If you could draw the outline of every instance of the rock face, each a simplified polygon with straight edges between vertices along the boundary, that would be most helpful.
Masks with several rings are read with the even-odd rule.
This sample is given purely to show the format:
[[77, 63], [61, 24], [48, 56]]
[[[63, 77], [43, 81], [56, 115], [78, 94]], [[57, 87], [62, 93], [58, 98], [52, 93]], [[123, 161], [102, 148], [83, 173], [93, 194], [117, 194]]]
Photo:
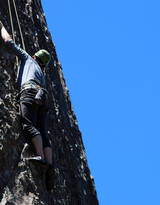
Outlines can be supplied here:
[[[40, 0], [15, 0], [20, 21], [27, 53], [32, 55], [41, 48], [47, 49], [52, 55], [52, 59], [47, 72], [47, 79], [48, 85], [50, 110], [49, 111], [49, 128], [48, 132], [51, 138], [53, 147], [53, 161], [55, 173], [54, 189], [50, 193], [46, 191], [44, 175], [45, 170], [35, 166], [24, 159], [24, 156], [31, 154], [30, 148], [24, 148], [25, 141], [21, 129], [19, 121], [19, 109], [16, 97], [17, 93], [16, 79], [17, 67], [15, 58], [6, 54], [1, 48], [0, 71], [0, 168], [0, 205], [29, 205], [33, 204], [42, 205], [98, 205], [98, 202], [93, 179], [90, 174], [90, 171], [88, 167], [83, 144], [80, 131], [73, 111], [68, 92], [63, 75], [61, 66], [57, 58], [56, 51], [46, 24], [45, 16], [41, 4]], [[0, 1], [0, 18], [11, 35], [12, 33], [10, 19], [8, 9], [8, 1]], [[13, 0], [10, 0], [16, 41], [17, 44], [22, 45], [20, 33], [14, 8]]]

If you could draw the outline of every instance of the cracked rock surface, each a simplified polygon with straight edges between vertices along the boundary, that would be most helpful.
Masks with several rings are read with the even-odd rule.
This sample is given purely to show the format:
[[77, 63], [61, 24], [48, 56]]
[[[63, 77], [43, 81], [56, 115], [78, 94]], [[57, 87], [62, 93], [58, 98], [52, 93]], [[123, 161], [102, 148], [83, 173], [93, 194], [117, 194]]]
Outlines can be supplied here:
[[[55, 175], [54, 188], [50, 193], [46, 191], [44, 175], [45, 171], [42, 167], [37, 167], [25, 159], [25, 156], [32, 155], [30, 147], [26, 146], [21, 130], [18, 103], [16, 98], [17, 94], [16, 76], [17, 72], [16, 59], [6, 54], [4, 50], [0, 48], [0, 136], [0, 205], [75, 205], [98, 205], [98, 201], [93, 178], [90, 173], [87, 162], [81, 135], [76, 118], [71, 103], [68, 90], [63, 75], [62, 68], [57, 58], [55, 48], [48, 30], [44, 14], [40, 0], [15, 0], [23, 34], [26, 50], [31, 56], [38, 50], [43, 48], [49, 51], [52, 55], [52, 59], [47, 72], [47, 85], [49, 93], [49, 103], [50, 107], [49, 114], [49, 126], [48, 133], [51, 139], [53, 147], [53, 160]], [[0, 18], [11, 35], [11, 27], [8, 9], [8, 1], [0, 1]], [[13, 21], [15, 32], [16, 43], [22, 46], [22, 44], [12, 0], [11, 5]]]

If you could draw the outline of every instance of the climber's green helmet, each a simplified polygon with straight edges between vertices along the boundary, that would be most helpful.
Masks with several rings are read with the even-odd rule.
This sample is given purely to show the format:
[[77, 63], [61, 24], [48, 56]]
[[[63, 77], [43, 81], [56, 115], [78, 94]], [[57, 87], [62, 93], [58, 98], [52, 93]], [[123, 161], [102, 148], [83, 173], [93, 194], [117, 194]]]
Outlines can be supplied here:
[[39, 51], [35, 53], [35, 56], [41, 66], [47, 66], [49, 63], [51, 59], [50, 53], [44, 49], [43, 49], [39, 50]]

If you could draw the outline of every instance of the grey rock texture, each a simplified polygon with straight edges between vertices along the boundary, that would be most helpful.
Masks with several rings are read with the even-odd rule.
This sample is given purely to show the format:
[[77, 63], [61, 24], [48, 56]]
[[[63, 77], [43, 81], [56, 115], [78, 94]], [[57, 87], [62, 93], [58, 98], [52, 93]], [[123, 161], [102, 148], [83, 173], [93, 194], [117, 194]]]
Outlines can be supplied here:
[[[32, 55], [40, 48], [47, 49], [52, 55], [52, 60], [49, 67], [47, 77], [49, 96], [50, 111], [49, 122], [49, 128], [48, 132], [51, 138], [53, 146], [53, 160], [55, 173], [54, 190], [49, 193], [46, 191], [44, 175], [45, 170], [40, 167], [36, 167], [23, 158], [32, 154], [30, 148], [24, 146], [25, 141], [22, 134], [19, 119], [19, 110], [16, 98], [17, 93], [16, 80], [17, 67], [15, 58], [8, 55], [1, 48], [0, 69], [0, 168], [0, 205], [6, 205], [54, 205], [98, 205], [98, 202], [93, 179], [88, 168], [85, 152], [81, 136], [69, 96], [69, 92], [64, 79], [61, 66], [57, 58], [55, 48], [48, 30], [44, 14], [40, 0], [15, 0], [23, 34], [27, 52]], [[0, 18], [8, 30], [12, 35], [10, 20], [8, 10], [8, 1], [0, 1]], [[20, 45], [22, 44], [12, 0], [10, 0], [11, 4], [14, 28], [15, 30], [16, 43]]]

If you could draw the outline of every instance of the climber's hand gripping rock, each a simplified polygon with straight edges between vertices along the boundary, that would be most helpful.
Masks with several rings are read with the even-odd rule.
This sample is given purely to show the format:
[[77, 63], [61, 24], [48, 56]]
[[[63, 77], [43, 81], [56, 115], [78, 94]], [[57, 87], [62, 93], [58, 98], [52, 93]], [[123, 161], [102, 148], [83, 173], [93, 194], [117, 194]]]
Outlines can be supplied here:
[[11, 39], [10, 35], [9, 34], [3, 25], [3, 24], [0, 20], [0, 31], [1, 37], [4, 42], [6, 42]]

